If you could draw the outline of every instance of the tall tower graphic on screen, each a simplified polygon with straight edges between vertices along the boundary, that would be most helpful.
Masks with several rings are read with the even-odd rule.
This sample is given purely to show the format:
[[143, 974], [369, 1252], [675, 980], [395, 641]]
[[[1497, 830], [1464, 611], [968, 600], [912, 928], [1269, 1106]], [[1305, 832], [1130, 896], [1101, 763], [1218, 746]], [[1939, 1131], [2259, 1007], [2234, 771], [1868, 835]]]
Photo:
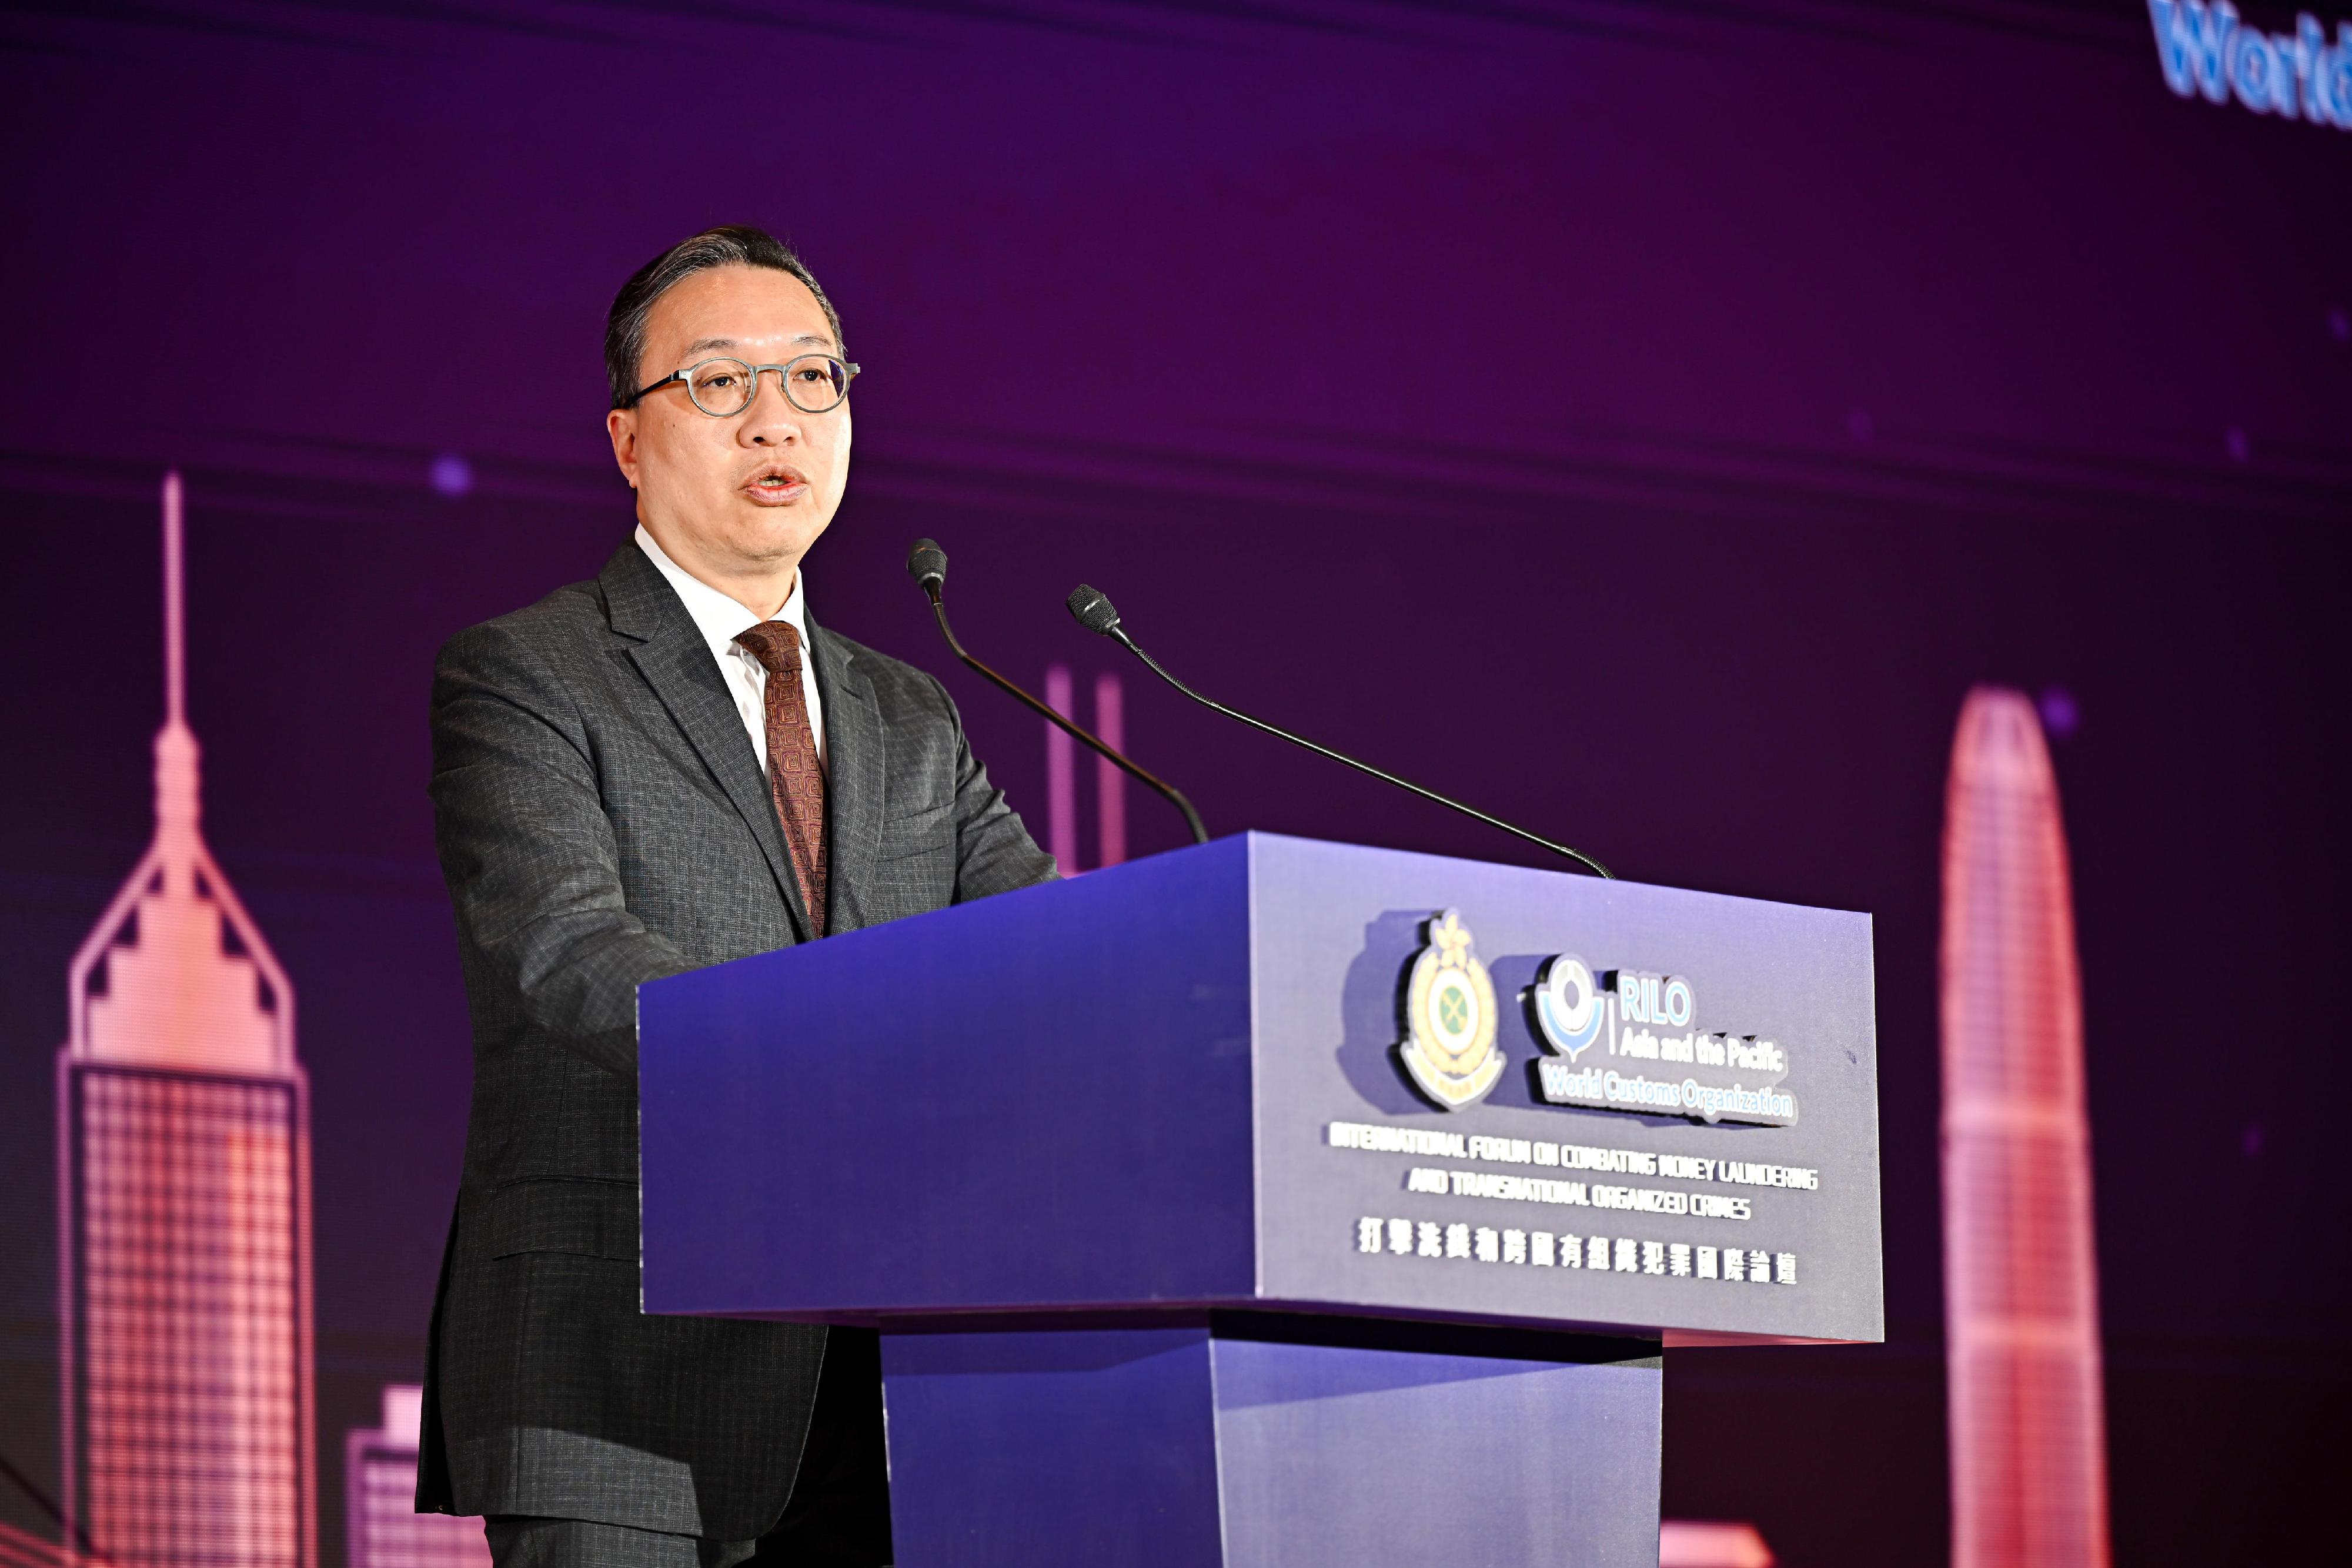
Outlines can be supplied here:
[[294, 998], [285, 974], [206, 848], [199, 826], [199, 747], [185, 719], [181, 487], [176, 474], [163, 483], [165, 718], [154, 742], [154, 841], [77, 954], [70, 969], [69, 1034], [58, 1068], [64, 1469], [68, 1542], [118, 1568], [311, 1568], [316, 1542], [307, 1082], [295, 1056]]
[[1944, 1216], [1955, 1564], [1962, 1568], [2053, 1568], [2108, 1563], [2102, 1393], [2080, 995], [2067, 857], [2053, 771], [2033, 705], [2018, 693], [1979, 687], [1964, 703], [1947, 795], [1941, 967]]

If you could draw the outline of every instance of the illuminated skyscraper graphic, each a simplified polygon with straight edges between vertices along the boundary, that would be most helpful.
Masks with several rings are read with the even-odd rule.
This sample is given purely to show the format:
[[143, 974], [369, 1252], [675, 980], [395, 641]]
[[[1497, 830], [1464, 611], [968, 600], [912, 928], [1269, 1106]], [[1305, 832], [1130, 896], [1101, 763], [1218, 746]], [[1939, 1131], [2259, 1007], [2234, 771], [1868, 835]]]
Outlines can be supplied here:
[[0, 1522], [0, 1568], [77, 1568], [81, 1560], [64, 1547]]
[[2067, 857], [2053, 772], [2033, 706], [2022, 694], [1981, 687], [1969, 695], [1959, 719], [1947, 799], [1941, 965], [1944, 1216], [1955, 1563], [1961, 1568], [2103, 1568], [2108, 1562], [2102, 1393], [2080, 995]]
[[163, 486], [166, 718], [155, 739], [155, 839], [72, 961], [68, 1032], [58, 1071], [65, 1511], [92, 1551], [117, 1568], [310, 1568], [316, 1559], [309, 1137], [306, 1081], [295, 1056], [294, 1000], [287, 977], [207, 850], [199, 829], [199, 747], [185, 721], [181, 486], [175, 474]]
[[480, 1519], [415, 1512], [423, 1389], [414, 1385], [384, 1385], [381, 1429], [354, 1429], [347, 1435], [345, 1458], [349, 1568], [489, 1568], [491, 1560]]
[[[1081, 864], [1076, 741], [1050, 721], [1042, 721], [1046, 751], [1047, 848], [1064, 876], [1075, 876], [1086, 868]], [[1098, 869], [1121, 864], [1127, 858], [1126, 775], [1109, 759], [1097, 756], [1095, 759], [1097, 804]], [[1095, 678], [1095, 734], [1115, 750], [1125, 750], [1122, 684], [1118, 674], [1103, 673]], [[1066, 717], [1076, 717], [1072, 674], [1067, 666], [1057, 664], [1047, 666], [1044, 700]]]

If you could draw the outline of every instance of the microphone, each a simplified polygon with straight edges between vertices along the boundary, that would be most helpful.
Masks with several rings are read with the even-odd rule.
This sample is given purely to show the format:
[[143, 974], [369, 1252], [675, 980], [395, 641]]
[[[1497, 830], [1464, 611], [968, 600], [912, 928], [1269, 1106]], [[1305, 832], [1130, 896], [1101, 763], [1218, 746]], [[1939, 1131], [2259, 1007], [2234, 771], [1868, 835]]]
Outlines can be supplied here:
[[1135, 779], [1174, 806], [1183, 815], [1194, 843], [1206, 843], [1209, 836], [1197, 811], [1184, 795], [1097, 737], [971, 655], [961, 644], [950, 628], [942, 599], [948, 556], [935, 541], [927, 538], [916, 540], [906, 561], [908, 575], [925, 591], [942, 636], [956, 657], [964, 664]]
[[1066, 603], [1074, 618], [1087, 630], [1115, 639], [1170, 686], [1194, 702], [1250, 727], [1339, 762], [1580, 863], [1602, 878], [1614, 880], [1612, 873], [1597, 860], [1571, 847], [1547, 839], [1496, 817], [1209, 698], [1180, 681], [1130, 637], [1107, 595], [1083, 583], [1070, 594]]

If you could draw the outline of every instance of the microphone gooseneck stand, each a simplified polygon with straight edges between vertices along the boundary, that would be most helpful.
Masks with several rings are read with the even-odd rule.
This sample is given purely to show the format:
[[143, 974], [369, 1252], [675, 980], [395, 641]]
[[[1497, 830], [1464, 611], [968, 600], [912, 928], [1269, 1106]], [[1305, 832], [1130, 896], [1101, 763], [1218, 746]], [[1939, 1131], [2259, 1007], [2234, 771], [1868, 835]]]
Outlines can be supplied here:
[[911, 548], [906, 565], [909, 574], [926, 593], [943, 638], [952, 653], [965, 665], [1163, 798], [1183, 815], [1194, 843], [1206, 843], [1210, 837], [1196, 810], [1181, 792], [970, 653], [953, 632], [941, 600], [948, 557], [935, 541], [923, 538]]
[[1129, 636], [1106, 594], [1083, 583], [1066, 601], [1071, 614], [1086, 629], [1116, 640], [1171, 687], [1198, 704], [1269, 735], [1349, 767], [1581, 864], [1603, 879], [1614, 880], [1612, 873], [1596, 859], [1565, 844], [1559, 843], [1498, 818], [1240, 711], [1201, 694], [1172, 674]]

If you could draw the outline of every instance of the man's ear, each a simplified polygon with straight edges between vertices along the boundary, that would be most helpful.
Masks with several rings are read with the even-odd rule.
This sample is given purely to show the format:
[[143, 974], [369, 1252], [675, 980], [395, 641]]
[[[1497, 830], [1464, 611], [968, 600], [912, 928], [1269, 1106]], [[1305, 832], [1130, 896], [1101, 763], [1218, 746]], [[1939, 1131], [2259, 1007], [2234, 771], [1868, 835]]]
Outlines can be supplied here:
[[607, 426], [617, 466], [633, 491], [638, 489], [639, 467], [636, 447], [637, 428], [635, 410], [614, 409], [608, 412]]

